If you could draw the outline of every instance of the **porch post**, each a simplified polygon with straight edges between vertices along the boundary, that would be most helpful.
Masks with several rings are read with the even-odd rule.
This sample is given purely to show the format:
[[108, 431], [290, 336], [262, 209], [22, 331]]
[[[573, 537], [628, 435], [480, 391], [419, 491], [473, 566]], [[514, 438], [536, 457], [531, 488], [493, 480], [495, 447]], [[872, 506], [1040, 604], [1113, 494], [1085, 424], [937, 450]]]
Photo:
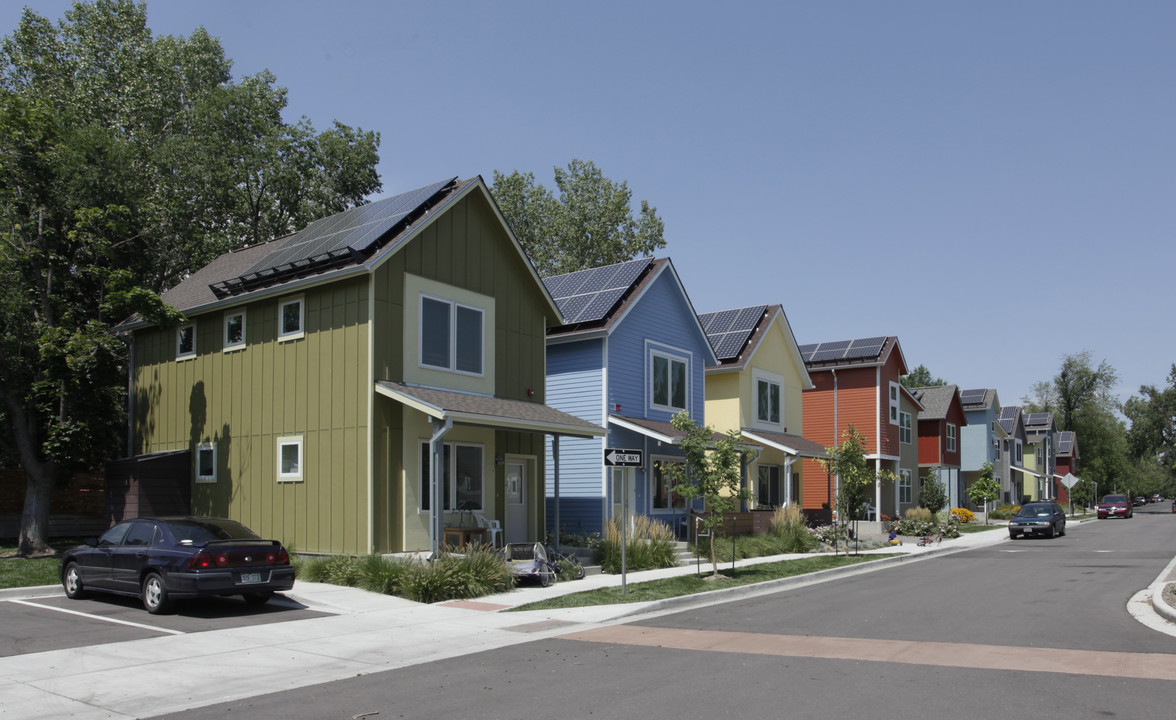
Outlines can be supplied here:
[[554, 433], [552, 446], [553, 468], [554, 510], [554, 545], [557, 551], [559, 551], [560, 545], [560, 473], [559, 450], [559, 435]]
[[430, 451], [431, 459], [429, 495], [430, 501], [430, 547], [432, 556], [435, 557], [440, 553], [444, 537], [443, 532], [444, 510], [441, 504], [444, 500], [442, 485], [444, 481], [444, 445], [443, 441], [446, 434], [453, 426], [452, 418], [448, 417], [444, 421], [434, 418], [433, 423], [434, 433], [430, 440]]

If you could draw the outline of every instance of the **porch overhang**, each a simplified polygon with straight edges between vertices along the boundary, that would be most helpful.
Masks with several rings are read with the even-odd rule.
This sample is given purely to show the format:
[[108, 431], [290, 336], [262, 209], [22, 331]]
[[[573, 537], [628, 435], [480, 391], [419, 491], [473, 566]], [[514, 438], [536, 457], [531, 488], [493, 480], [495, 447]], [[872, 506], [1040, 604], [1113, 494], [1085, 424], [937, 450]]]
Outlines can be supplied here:
[[829, 459], [826, 448], [818, 443], [797, 435], [785, 433], [779, 433], [743, 428], [740, 434], [745, 438], [765, 446], [779, 450], [788, 455], [805, 458], [816, 459]]
[[374, 387], [376, 392], [440, 421], [452, 420], [454, 424], [479, 426], [582, 438], [605, 437], [609, 432], [604, 428], [540, 403], [430, 388], [415, 387], [387, 381], [377, 381]]
[[[669, 422], [659, 421], [615, 415], [608, 415], [608, 423], [613, 426], [629, 430], [666, 444], [675, 445], [686, 437], [686, 433], [676, 428]], [[738, 447], [745, 452], [758, 452], [758, 445], [754, 443], [737, 442]], [[714, 431], [712, 435], [712, 442], [716, 442], [728, 436]]]
[[1012, 466], [1010, 469], [1015, 471], [1024, 473], [1032, 476], [1038, 478], [1044, 477], [1043, 474], [1032, 471], [1025, 468], [1021, 467]]

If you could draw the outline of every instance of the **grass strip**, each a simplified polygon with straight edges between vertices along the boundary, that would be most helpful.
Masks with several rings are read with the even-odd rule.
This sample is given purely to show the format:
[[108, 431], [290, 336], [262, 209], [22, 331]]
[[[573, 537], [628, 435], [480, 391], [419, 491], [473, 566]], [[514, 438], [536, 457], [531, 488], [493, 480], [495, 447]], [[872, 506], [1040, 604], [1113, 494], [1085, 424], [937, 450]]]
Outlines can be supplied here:
[[757, 564], [736, 568], [734, 577], [730, 568], [720, 573], [720, 580], [709, 579], [709, 572], [701, 577], [693, 574], [651, 581], [629, 584], [626, 593], [622, 595], [620, 587], [609, 587], [565, 595], [512, 608], [510, 611], [522, 611], [567, 608], [655, 601], [716, 590], [743, 586], [777, 579], [791, 577], [901, 555], [902, 553], [849, 556], [837, 556], [825, 555], [799, 559]]
[[59, 558], [54, 556], [33, 558], [22, 558], [16, 556], [17, 547], [13, 546], [0, 546], [0, 589], [59, 584]]

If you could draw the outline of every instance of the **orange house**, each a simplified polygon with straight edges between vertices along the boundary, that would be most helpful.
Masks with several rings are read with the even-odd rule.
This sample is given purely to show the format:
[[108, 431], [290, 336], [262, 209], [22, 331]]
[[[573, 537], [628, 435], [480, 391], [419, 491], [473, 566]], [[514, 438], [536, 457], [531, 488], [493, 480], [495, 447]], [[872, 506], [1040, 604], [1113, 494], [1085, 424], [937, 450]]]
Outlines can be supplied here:
[[[896, 336], [886, 336], [806, 345], [799, 347], [814, 388], [803, 392], [803, 413], [806, 438], [828, 447], [839, 445], [850, 424], [865, 438], [865, 454], [877, 470], [887, 469], [899, 476], [903, 455], [901, 444], [912, 444], [914, 428], [911, 413], [903, 410], [903, 399], [907, 394], [899, 379], [909, 370]], [[837, 478], [831, 477], [818, 461], [805, 459], [803, 469], [805, 480], [802, 497], [802, 507], [811, 522], [828, 522], [831, 518], [837, 490]], [[869, 504], [885, 513], [892, 493], [879, 486], [875, 488], [875, 499]]]

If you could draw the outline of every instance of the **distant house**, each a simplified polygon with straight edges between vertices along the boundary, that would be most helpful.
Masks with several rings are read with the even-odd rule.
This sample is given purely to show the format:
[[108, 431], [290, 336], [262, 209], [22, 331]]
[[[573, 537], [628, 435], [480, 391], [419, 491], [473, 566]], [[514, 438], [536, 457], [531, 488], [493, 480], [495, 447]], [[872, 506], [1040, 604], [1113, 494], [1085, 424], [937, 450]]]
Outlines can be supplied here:
[[[901, 478], [901, 470], [917, 470], [917, 465], [905, 468], [902, 464], [903, 397], [905, 391], [899, 379], [909, 370], [896, 336], [882, 336], [869, 338], [802, 345], [800, 351], [814, 388], [803, 393], [803, 414], [805, 425], [805, 437], [827, 447], [840, 445], [850, 424], [864, 436], [866, 457], [877, 471], [888, 470]], [[803, 469], [805, 481], [802, 496], [803, 508], [812, 521], [821, 522], [830, 520], [837, 491], [837, 478], [831, 477], [816, 460], [805, 459]], [[898, 498], [899, 488], [876, 483], [872, 505], [886, 511], [891, 498]], [[908, 417], [912, 433], [915, 426]], [[908, 408], [914, 412], [916, 402]]]
[[1057, 438], [1056, 470], [1055, 474], [1057, 481], [1055, 485], [1058, 503], [1068, 504], [1070, 500], [1069, 490], [1060, 480], [1070, 474], [1078, 478], [1077, 470], [1080, 459], [1080, 453], [1076, 433], [1072, 431], [1059, 431]]
[[1033, 476], [1028, 474], [1024, 466], [1026, 439], [1023, 414], [1019, 406], [1003, 406], [997, 425], [999, 431], [1002, 451], [996, 475], [1000, 479], [1002, 490], [1002, 499], [1003, 503], [1022, 504], [1027, 497], [1026, 492], [1027, 478], [1032, 481]]
[[[996, 389], [968, 389], [960, 392], [961, 405], [966, 419], [966, 426], [961, 429], [961, 473], [964, 490], [979, 478], [984, 462], [993, 463], [994, 479], [1001, 483], [1002, 436], [997, 424], [1002, 412]], [[960, 501], [966, 500], [966, 493]]]
[[137, 457], [178, 450], [191, 453], [190, 474], [176, 481], [191, 484], [192, 513], [228, 516], [304, 552], [360, 554], [436, 549], [450, 526], [469, 529], [478, 517], [499, 523], [507, 539], [535, 540], [543, 537], [544, 436], [602, 437], [603, 427], [543, 405], [546, 328], [562, 323], [560, 312], [502, 217], [481, 177], [460, 181], [453, 178], [324, 218], [293, 235], [216, 258], [164, 295], [163, 300], [188, 317], [180, 328], [160, 328], [136, 319], [122, 326], [132, 335], [132, 448]]
[[953, 385], [929, 387], [915, 388], [910, 391], [923, 407], [918, 416], [919, 456], [920, 478], [922, 482], [933, 470], [947, 491], [949, 508], [961, 507], [964, 489], [961, 471], [962, 439], [961, 431], [968, 423], [962, 406], [957, 386]]
[[[679, 529], [687, 511], [683, 500], [672, 492], [665, 468], [683, 457], [676, 444], [683, 436], [669, 422], [682, 411], [700, 424], [705, 424], [705, 369], [718, 362], [671, 260], [646, 258], [547, 278], [543, 281], [563, 314], [564, 324], [548, 330], [546, 364], [547, 400], [553, 407], [608, 429], [607, 437], [564, 441], [558, 447], [561, 471], [556, 485], [554, 468], [549, 468], [547, 488], [548, 530], [577, 534], [601, 532], [607, 520], [646, 515]], [[643, 459], [640, 467], [604, 466], [605, 448], [639, 450]], [[549, 464], [557, 456], [553, 446]]]
[[710, 426], [721, 432], [738, 430], [744, 439], [759, 446], [760, 452], [748, 471], [753, 508], [772, 509], [799, 502], [803, 481], [799, 459], [827, 457], [824, 446], [804, 437], [802, 392], [813, 387], [783, 308], [776, 304], [706, 313], [698, 317], [719, 362], [706, 368], [706, 416]]
[[1026, 413], [1024, 420], [1026, 439], [1026, 448], [1024, 461], [1025, 473], [1033, 479], [1025, 487], [1026, 495], [1033, 500], [1047, 500], [1056, 499], [1055, 481], [1057, 442], [1057, 431], [1052, 413]]

